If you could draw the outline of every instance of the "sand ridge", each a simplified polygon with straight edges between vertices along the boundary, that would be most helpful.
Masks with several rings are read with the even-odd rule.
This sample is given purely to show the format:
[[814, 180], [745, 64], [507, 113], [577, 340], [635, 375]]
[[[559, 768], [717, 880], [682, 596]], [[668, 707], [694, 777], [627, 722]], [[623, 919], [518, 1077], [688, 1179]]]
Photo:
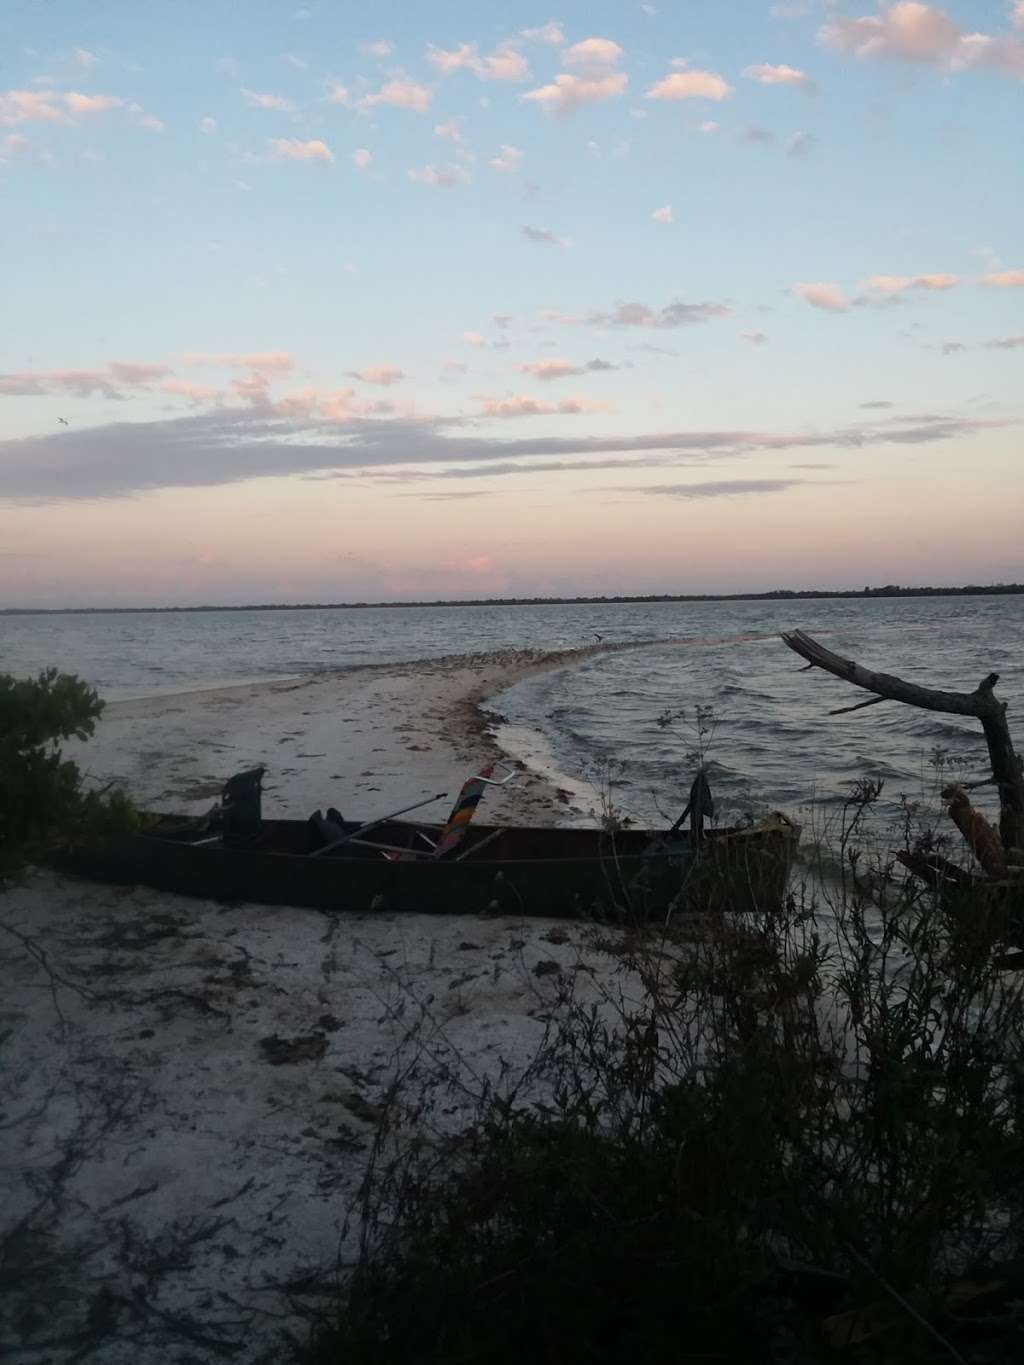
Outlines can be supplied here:
[[[91, 741], [66, 747], [96, 784], [119, 783], [144, 808], [197, 814], [209, 808], [230, 773], [263, 763], [266, 767], [264, 810], [269, 815], [303, 818], [315, 809], [335, 806], [348, 818], [370, 818], [445, 790], [453, 799], [463, 781], [486, 764], [505, 757], [495, 737], [495, 721], [481, 709], [484, 700], [528, 677], [554, 669], [572, 667], [599, 654], [639, 648], [658, 642], [604, 642], [561, 651], [511, 650], [317, 672], [292, 679], [152, 696], [108, 703]], [[487, 819], [539, 825], [587, 815], [587, 803], [539, 773], [527, 772], [507, 790], [487, 793]], [[443, 802], [424, 812], [424, 818], [443, 819], [447, 811]]]

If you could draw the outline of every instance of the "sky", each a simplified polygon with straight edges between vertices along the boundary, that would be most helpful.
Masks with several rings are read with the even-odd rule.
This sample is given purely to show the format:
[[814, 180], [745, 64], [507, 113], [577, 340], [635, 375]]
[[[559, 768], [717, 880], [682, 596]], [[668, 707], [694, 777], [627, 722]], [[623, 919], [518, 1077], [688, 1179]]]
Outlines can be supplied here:
[[1024, 581], [1024, 164], [1024, 0], [877, 3], [873, 0], [591, 0], [566, 4], [308, 0], [142, 4], [135, 0], [20, 0], [0, 16], [0, 607], [208, 604], [701, 592]]

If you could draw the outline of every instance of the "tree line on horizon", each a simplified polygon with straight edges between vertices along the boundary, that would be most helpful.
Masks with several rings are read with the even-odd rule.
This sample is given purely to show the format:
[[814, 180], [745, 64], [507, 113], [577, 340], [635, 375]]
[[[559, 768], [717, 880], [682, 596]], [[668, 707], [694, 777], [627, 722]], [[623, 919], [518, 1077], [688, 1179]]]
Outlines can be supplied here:
[[857, 589], [774, 589], [762, 592], [745, 592], [714, 594], [651, 594], [503, 597], [423, 600], [283, 603], [209, 604], [159, 606], [17, 607], [0, 608], [0, 615], [155, 613], [234, 611], [310, 610], [539, 605], [587, 605], [678, 602], [751, 601], [953, 596], [1024, 595], [1024, 583], [1000, 583], [987, 585], [937, 586], [904, 586], [895, 584]]

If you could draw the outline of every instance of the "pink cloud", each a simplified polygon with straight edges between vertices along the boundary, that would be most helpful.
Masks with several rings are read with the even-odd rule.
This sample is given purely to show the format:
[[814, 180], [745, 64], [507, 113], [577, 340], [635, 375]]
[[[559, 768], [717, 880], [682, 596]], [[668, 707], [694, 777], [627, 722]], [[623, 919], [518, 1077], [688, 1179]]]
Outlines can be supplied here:
[[404, 371], [390, 363], [365, 367], [363, 370], [349, 372], [353, 377], [366, 383], [384, 386], [390, 386], [406, 378]]
[[673, 221], [673, 211], [671, 205], [665, 205], [654, 210], [651, 215], [652, 220], [664, 224], [671, 224]]
[[502, 144], [499, 154], [488, 161], [488, 165], [493, 169], [505, 174], [515, 174], [521, 169], [525, 154], [521, 149], [509, 144]]
[[589, 325], [602, 326], [671, 329], [704, 322], [717, 318], [730, 316], [733, 310], [727, 305], [709, 301], [694, 303], [676, 301], [658, 310], [639, 302], [628, 302], [617, 305], [611, 312], [590, 312], [581, 319], [575, 318], [563, 319], [569, 322], [582, 322]]
[[381, 39], [366, 43], [360, 45], [360, 51], [365, 55], [381, 59], [390, 56], [393, 50], [392, 45], [389, 41]]
[[114, 398], [121, 397], [114, 390], [107, 377], [97, 372], [16, 372], [0, 374], [0, 396], [40, 396], [54, 393], [69, 392], [82, 397], [90, 396], [92, 392], [106, 388], [106, 396]]
[[161, 386], [162, 391], [172, 395], [185, 398], [193, 406], [200, 406], [207, 403], [218, 402], [224, 397], [222, 391], [214, 387], [197, 383], [187, 380], [172, 378], [165, 381]]
[[370, 169], [373, 163], [373, 155], [367, 148], [358, 148], [352, 155], [352, 160], [357, 169], [364, 170]]
[[468, 179], [467, 173], [458, 167], [450, 165], [446, 166], [429, 165], [422, 167], [409, 169], [407, 173], [409, 179], [415, 183], [427, 185], [434, 188], [449, 189], [457, 187]]
[[268, 400], [271, 383], [271, 379], [266, 373], [254, 372], [243, 378], [232, 380], [229, 387], [240, 397], [246, 401], [255, 405], [263, 404]]
[[562, 61], [564, 66], [582, 68], [589, 70], [605, 68], [617, 65], [625, 54], [623, 48], [612, 40], [598, 37], [592, 37], [574, 44], [563, 53]]
[[429, 44], [427, 51], [427, 58], [443, 76], [451, 75], [461, 70], [468, 70], [482, 80], [518, 82], [528, 79], [530, 74], [528, 63], [515, 42], [511, 40], [499, 45], [489, 55], [480, 55], [476, 43], [461, 43], [454, 50], [445, 50]]
[[76, 92], [69, 92], [63, 95], [64, 102], [73, 114], [84, 115], [106, 112], [123, 106], [125, 102], [122, 98], [116, 96], [99, 94], [89, 95]]
[[576, 76], [564, 73], [557, 75], [553, 82], [525, 94], [522, 99], [536, 104], [550, 114], [564, 117], [587, 105], [605, 102], [623, 95], [628, 83], [628, 77], [623, 73], [608, 72], [604, 74]]
[[887, 275], [875, 275], [867, 281], [866, 287], [876, 292], [891, 295], [902, 293], [910, 289], [920, 289], [930, 291], [947, 291], [960, 283], [959, 277], [951, 274], [943, 273], [932, 274], [920, 274], [912, 277]]
[[[324, 399], [320, 391], [310, 385], [282, 396], [273, 403], [274, 412], [282, 416], [294, 418], [307, 419], [316, 413]], [[350, 387], [337, 393], [351, 396], [354, 392]]]
[[435, 125], [434, 132], [436, 136], [449, 140], [456, 144], [463, 144], [465, 139], [461, 126], [462, 120], [461, 116], [454, 116], [444, 122]]
[[4, 137], [0, 146], [1, 151], [0, 158], [21, 156], [30, 154], [33, 145], [28, 138], [20, 134], [9, 134]]
[[582, 371], [566, 359], [551, 359], [543, 361], [526, 363], [515, 366], [520, 372], [529, 374], [540, 380], [550, 380], [577, 375]]
[[520, 35], [525, 41], [557, 46], [565, 42], [565, 36], [562, 24], [552, 21], [541, 26], [521, 30]]
[[575, 415], [587, 412], [610, 411], [609, 404], [591, 402], [579, 396], [571, 397], [556, 401], [550, 401], [527, 395], [496, 397], [479, 395], [478, 400], [481, 404], [480, 415], [485, 416], [507, 418], [548, 415]]
[[576, 364], [564, 358], [553, 358], [547, 360], [517, 364], [515, 368], [520, 372], [528, 374], [541, 381], [550, 381], [568, 377], [575, 377], [593, 373], [611, 371], [622, 368], [608, 361], [597, 358], [581, 364]]
[[478, 577], [483, 576], [491, 577], [497, 570], [496, 566], [490, 555], [482, 554], [461, 559], [445, 561], [441, 566], [443, 570], [460, 576], [469, 575]]
[[432, 45], [428, 45], [426, 57], [442, 75], [449, 75], [463, 69], [472, 70], [479, 57], [476, 43], [461, 43], [455, 50], [445, 50]]
[[196, 367], [231, 368], [248, 369], [265, 373], [286, 373], [294, 369], [296, 363], [290, 353], [279, 351], [275, 352], [251, 353], [189, 353], [185, 355], [184, 362], [187, 366]]
[[161, 364], [116, 361], [99, 368], [10, 373], [0, 375], [0, 396], [30, 396], [63, 395], [86, 398], [96, 395], [113, 401], [123, 398], [122, 390], [126, 388], [146, 389], [159, 379], [172, 373], [169, 367]]
[[166, 126], [164, 122], [154, 115], [146, 111], [136, 104], [130, 104], [128, 109], [135, 123], [146, 131], [157, 133], [163, 132]]
[[820, 35], [823, 42], [841, 51], [851, 52], [861, 58], [892, 58], [923, 62], [948, 61], [953, 57], [960, 45], [962, 34], [953, 20], [945, 11], [914, 0], [901, 0], [878, 15], [849, 19], [838, 18], [824, 25]]
[[86, 94], [76, 91], [60, 92], [52, 90], [12, 90], [0, 95], [0, 125], [13, 125], [32, 122], [55, 124], [69, 124], [79, 118], [92, 116], [123, 108], [133, 116], [145, 115], [140, 105], [130, 103], [119, 96], [103, 94]]
[[1009, 270], [991, 273], [982, 277], [982, 283], [990, 286], [1003, 288], [1024, 287], [1024, 269], [1013, 269]]
[[826, 23], [819, 32], [820, 41], [834, 49], [867, 60], [895, 60], [934, 65], [953, 71], [977, 67], [997, 68], [1024, 79], [1024, 39], [1012, 34], [998, 35], [962, 31], [945, 10], [916, 0], [899, 0], [876, 15], [850, 19], [838, 18]]
[[428, 110], [434, 94], [433, 88], [404, 77], [397, 77], [383, 84], [378, 91], [363, 98], [360, 102], [360, 107], [369, 108], [384, 106], [403, 109], [413, 112], [424, 113]]
[[673, 72], [649, 88], [645, 95], [647, 99], [675, 102], [692, 99], [708, 99], [721, 102], [732, 94], [732, 88], [719, 73], [695, 69], [686, 69]]
[[99, 370], [69, 370], [63, 371], [13, 373], [0, 375], [0, 394], [7, 396], [36, 396], [62, 394], [84, 398], [97, 394], [109, 399], [121, 399], [121, 395], [106, 372]]
[[246, 103], [251, 107], [269, 111], [284, 112], [294, 112], [294, 105], [283, 96], [271, 93], [259, 92], [243, 88], [241, 93]]
[[482, 59], [481, 66], [477, 73], [481, 79], [514, 83], [522, 82], [530, 78], [529, 64], [521, 52], [511, 43], [504, 43]]
[[394, 413], [396, 405], [386, 400], [365, 400], [358, 397], [353, 389], [348, 387], [327, 391], [309, 386], [282, 396], [268, 406], [276, 416], [305, 419], [318, 415], [332, 422], [343, 424], [359, 418], [388, 415]]
[[110, 361], [106, 367], [116, 380], [126, 385], [146, 387], [156, 381], [172, 374], [170, 367], [160, 364], [118, 361]]
[[325, 142], [319, 139], [304, 141], [297, 139], [270, 139], [268, 144], [272, 158], [276, 160], [287, 160], [333, 164], [334, 160], [333, 154]]
[[52, 123], [57, 124], [70, 122], [66, 111], [55, 103], [58, 96], [48, 91], [44, 92], [13, 89], [0, 96], [0, 124], [13, 125], [31, 122]]
[[803, 71], [785, 64], [775, 65], [762, 63], [747, 66], [742, 72], [743, 76], [765, 85], [783, 85], [802, 89], [810, 93], [816, 90], [816, 85], [813, 79]]
[[793, 285], [792, 292], [803, 298], [809, 305], [822, 310], [836, 312], [846, 312], [851, 303], [837, 284], [820, 282], [817, 283], [798, 283]]

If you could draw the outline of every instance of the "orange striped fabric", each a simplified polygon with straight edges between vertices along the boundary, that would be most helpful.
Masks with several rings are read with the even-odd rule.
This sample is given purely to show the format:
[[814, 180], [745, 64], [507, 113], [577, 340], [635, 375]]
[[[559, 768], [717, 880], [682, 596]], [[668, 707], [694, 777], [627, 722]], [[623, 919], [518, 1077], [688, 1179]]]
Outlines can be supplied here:
[[488, 767], [465, 783], [460, 792], [447, 823], [442, 831], [435, 854], [436, 858], [442, 858], [452, 851], [462, 840], [484, 793], [487, 783], [484, 779], [490, 778], [493, 772], [493, 767]]

